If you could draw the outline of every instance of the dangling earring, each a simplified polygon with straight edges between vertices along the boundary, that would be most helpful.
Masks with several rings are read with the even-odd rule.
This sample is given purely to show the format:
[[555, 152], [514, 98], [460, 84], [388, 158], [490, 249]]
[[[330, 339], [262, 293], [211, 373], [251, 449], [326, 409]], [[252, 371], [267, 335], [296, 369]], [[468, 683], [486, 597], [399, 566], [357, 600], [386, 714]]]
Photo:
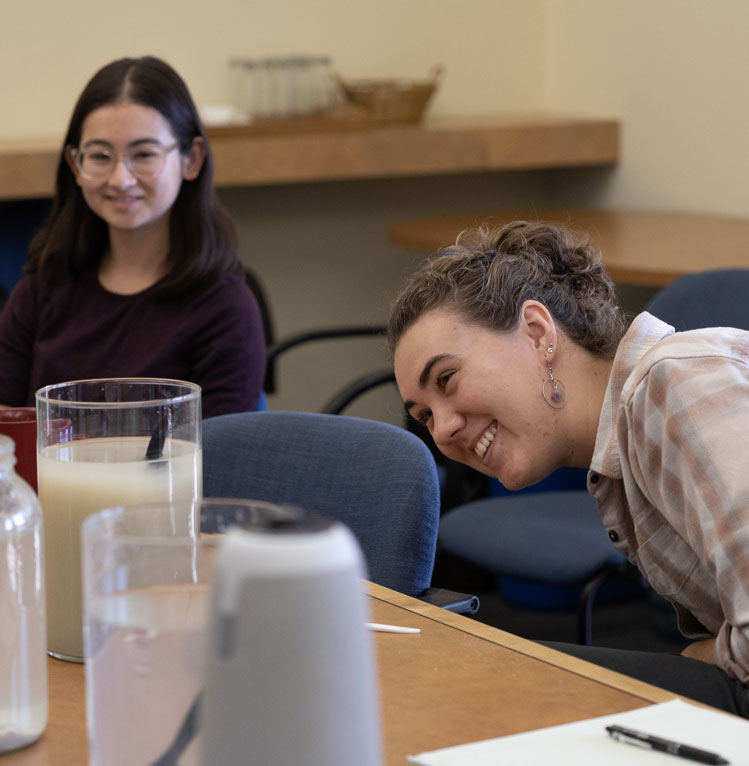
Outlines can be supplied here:
[[[551, 407], [557, 409], [562, 408], [566, 404], [567, 394], [563, 383], [554, 376], [551, 365], [547, 362], [549, 376], [544, 382], [542, 388], [542, 395], [546, 403]], [[553, 345], [550, 345], [547, 350], [550, 355], [553, 351]]]

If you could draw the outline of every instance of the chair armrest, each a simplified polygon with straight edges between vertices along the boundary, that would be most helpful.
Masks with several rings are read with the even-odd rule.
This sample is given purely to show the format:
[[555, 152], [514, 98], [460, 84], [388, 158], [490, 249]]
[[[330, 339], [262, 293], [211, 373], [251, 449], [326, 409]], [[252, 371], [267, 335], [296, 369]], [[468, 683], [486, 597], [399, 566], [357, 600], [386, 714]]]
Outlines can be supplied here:
[[434, 605], [459, 614], [474, 615], [478, 612], [480, 604], [478, 596], [453, 591], [441, 588], [436, 588], [430, 587], [418, 596], [419, 599]]

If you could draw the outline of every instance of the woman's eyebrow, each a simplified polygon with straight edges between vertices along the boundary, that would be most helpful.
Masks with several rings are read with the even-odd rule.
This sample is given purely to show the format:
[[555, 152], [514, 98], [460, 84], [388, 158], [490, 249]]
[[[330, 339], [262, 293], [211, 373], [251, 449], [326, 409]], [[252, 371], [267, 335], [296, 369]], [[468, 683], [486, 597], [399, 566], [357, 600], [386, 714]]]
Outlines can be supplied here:
[[[425, 388], [430, 376], [432, 368], [439, 362], [447, 358], [451, 358], [452, 354], [442, 353], [430, 357], [426, 362], [419, 376], [418, 383], [421, 389]], [[408, 400], [404, 402], [404, 407], [407, 412], [414, 406], [415, 402], [412, 400]]]
[[425, 364], [419, 377], [419, 386], [423, 389], [427, 384], [432, 369], [434, 365], [446, 358], [451, 357], [451, 354], [443, 353], [432, 356]]
[[[88, 148], [91, 146], [101, 146], [109, 148], [114, 148], [114, 145], [110, 142], [104, 139], [95, 138], [87, 141], [83, 146], [83, 148]], [[157, 138], [141, 138], [133, 141], [128, 144], [128, 148], [143, 144], [162, 144]]]
[[90, 139], [83, 144], [83, 148], [87, 148], [93, 145], [108, 147], [114, 146], [109, 142], [105, 140], [101, 139]]

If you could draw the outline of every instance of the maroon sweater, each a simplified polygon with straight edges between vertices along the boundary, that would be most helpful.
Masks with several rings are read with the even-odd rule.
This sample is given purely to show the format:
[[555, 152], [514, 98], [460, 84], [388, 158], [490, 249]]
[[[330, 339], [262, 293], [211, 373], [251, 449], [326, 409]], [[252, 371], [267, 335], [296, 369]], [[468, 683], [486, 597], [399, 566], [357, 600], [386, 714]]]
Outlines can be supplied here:
[[153, 287], [129, 297], [110, 293], [100, 285], [94, 268], [77, 279], [64, 280], [42, 301], [37, 276], [25, 275], [14, 289], [0, 316], [0, 404], [12, 406], [34, 405], [34, 392], [43, 386], [71, 380], [117, 377], [164, 377], [192, 381], [202, 387], [203, 417], [255, 409], [261, 391], [265, 368], [265, 349], [262, 321], [255, 298], [240, 276], [226, 275], [185, 297], [166, 300], [153, 295]]

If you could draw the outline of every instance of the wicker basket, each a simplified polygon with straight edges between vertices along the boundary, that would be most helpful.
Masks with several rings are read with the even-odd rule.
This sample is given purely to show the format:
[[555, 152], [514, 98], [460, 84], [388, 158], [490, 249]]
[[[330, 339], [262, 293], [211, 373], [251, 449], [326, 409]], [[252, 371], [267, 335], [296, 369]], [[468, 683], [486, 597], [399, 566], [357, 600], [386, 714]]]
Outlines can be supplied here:
[[345, 81], [339, 77], [340, 85], [347, 99], [351, 102], [367, 109], [376, 123], [391, 124], [418, 123], [422, 118], [428, 103], [438, 85], [443, 73], [442, 67], [437, 66], [433, 68], [430, 80], [421, 81], [400, 79], [380, 80], [376, 79]]

